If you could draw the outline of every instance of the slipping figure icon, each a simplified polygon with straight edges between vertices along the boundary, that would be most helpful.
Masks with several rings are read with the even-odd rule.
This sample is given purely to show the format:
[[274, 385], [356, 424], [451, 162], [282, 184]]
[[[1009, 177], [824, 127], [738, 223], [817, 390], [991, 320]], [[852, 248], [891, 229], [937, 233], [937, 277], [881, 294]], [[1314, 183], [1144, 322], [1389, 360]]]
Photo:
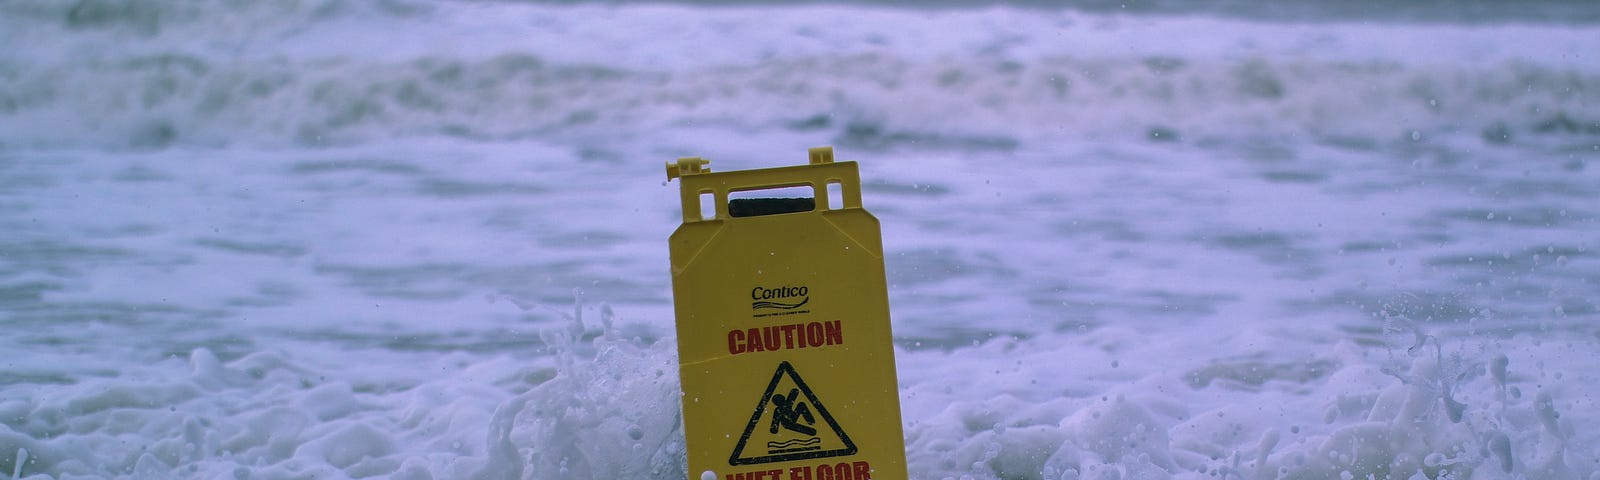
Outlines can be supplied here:
[[[799, 389], [791, 389], [787, 396], [773, 394], [771, 399], [775, 408], [769, 433], [777, 434], [780, 427], [809, 436], [816, 436], [816, 429], [810, 426], [815, 424], [815, 419], [806, 403], [797, 401]], [[803, 417], [805, 424], [798, 423]]]

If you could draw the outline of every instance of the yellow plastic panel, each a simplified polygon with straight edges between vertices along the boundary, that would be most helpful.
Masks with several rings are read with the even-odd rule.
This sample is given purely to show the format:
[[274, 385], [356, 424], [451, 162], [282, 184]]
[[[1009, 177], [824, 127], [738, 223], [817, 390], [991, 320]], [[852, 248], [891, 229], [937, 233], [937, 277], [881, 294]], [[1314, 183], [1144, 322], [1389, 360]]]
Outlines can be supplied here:
[[[831, 147], [812, 148], [808, 165], [754, 170], [711, 173], [704, 159], [686, 158], [667, 165], [668, 178], [680, 178], [684, 223], [671, 237], [670, 246], [690, 479], [751, 480], [894, 480], [907, 479], [880, 233], [877, 220], [862, 207], [858, 168], [854, 162], [833, 162]], [[815, 210], [744, 217], [729, 216], [728, 199], [732, 192], [809, 185], [816, 194]], [[829, 210], [826, 197], [829, 183], [840, 184], [840, 208]], [[715, 201], [715, 218], [702, 218], [702, 194]]]

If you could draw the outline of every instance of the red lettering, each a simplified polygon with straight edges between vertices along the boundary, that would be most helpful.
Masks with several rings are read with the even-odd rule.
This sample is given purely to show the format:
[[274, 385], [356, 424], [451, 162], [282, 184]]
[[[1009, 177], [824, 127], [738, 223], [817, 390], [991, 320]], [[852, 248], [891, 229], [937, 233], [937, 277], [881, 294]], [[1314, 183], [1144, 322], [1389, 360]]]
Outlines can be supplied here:
[[818, 347], [844, 344], [841, 320], [823, 322], [814, 322], [733, 330], [727, 331], [728, 353], [734, 355], [756, 352], [776, 351], [790, 349]]
[[749, 472], [735, 473], [724, 474], [724, 480], [782, 480], [782, 469], [775, 469], [773, 470], [766, 470]]
[[852, 462], [852, 466], [855, 480], [871, 480], [871, 468], [868, 462], [862, 461]]
[[827, 464], [823, 464], [816, 467], [816, 469], [818, 480], [838, 480], [834, 475], [834, 471], [832, 466]]
[[791, 349], [795, 348], [795, 337], [794, 333], [798, 325], [792, 324], [779, 327], [782, 330], [786, 348]]
[[816, 322], [813, 322], [805, 325], [804, 335], [806, 342], [813, 346], [819, 346], [824, 344], [823, 328], [821, 324]]
[[801, 466], [799, 467], [791, 467], [789, 470], [789, 475], [788, 480], [810, 480], [811, 478], [810, 467]]
[[763, 346], [760, 340], [760, 336], [759, 329], [752, 328], [748, 330], [746, 337], [748, 341], [746, 351], [749, 352], [764, 351]]
[[771, 351], [775, 351], [780, 350], [781, 344], [780, 330], [770, 327], [762, 328], [764, 334], [762, 338], [765, 343], [766, 350]]

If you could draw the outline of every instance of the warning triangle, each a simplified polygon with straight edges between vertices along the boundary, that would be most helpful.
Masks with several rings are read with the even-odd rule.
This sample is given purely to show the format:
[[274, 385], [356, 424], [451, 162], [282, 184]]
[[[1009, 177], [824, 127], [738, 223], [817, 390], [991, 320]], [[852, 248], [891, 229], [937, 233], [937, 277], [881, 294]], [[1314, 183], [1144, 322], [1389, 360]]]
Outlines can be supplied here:
[[747, 465], [851, 455], [859, 450], [791, 365], [786, 361], [780, 363], [765, 391], [760, 398], [748, 425], [744, 430], [729, 459], [729, 465]]

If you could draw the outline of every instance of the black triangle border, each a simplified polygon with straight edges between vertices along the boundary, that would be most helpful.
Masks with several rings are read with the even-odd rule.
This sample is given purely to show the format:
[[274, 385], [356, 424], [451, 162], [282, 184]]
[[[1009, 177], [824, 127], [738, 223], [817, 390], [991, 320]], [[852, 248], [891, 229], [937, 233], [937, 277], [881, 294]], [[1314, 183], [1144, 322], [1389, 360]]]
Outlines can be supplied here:
[[[752, 417], [732, 452], [729, 459], [729, 465], [736, 466], [852, 455], [858, 453], [858, 448], [833, 418], [824, 405], [820, 402], [788, 361], [782, 361], [779, 365], [767, 387], [760, 399]], [[768, 402], [785, 372], [793, 378], [797, 386], [811, 404], [845, 445], [845, 448], [826, 451], [799, 452], [750, 458], [740, 458], [746, 444], [760, 420]]]

